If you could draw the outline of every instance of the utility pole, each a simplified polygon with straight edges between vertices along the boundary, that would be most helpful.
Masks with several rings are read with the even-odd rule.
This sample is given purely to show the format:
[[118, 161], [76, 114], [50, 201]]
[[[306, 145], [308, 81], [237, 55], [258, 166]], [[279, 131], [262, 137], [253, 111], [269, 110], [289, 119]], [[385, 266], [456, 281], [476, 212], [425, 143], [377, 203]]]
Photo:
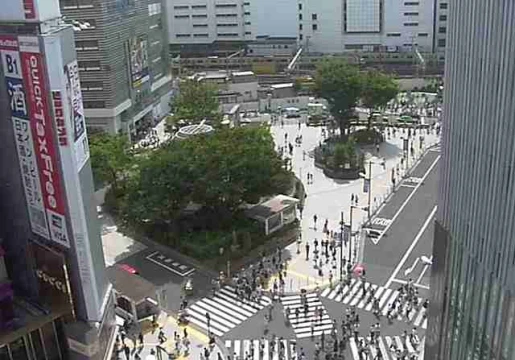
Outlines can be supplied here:
[[349, 264], [351, 264], [352, 257], [351, 251], [352, 241], [353, 231], [352, 233], [353, 219], [353, 211], [354, 207], [351, 203], [350, 212], [350, 229], [349, 240], [349, 244], [348, 248], [349, 248], [348, 252]]
[[[344, 214], [342, 210], [341, 213], [341, 218], [340, 225], [341, 233], [340, 252], [340, 283], [343, 283], [343, 252], [344, 232]], [[350, 262], [350, 257], [349, 260]]]
[[371, 212], [371, 196], [372, 186], [371, 182], [372, 178], [372, 161], [370, 161], [369, 162], [368, 181], [369, 181], [368, 196], [368, 220], [370, 220]]

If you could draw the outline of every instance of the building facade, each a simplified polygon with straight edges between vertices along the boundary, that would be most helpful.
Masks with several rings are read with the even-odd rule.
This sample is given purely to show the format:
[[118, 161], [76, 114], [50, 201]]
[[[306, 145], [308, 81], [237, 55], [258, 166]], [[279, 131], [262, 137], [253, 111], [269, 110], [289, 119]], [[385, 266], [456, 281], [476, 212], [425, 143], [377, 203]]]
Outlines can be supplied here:
[[252, 20], [251, 5], [250, 1], [238, 0], [217, 0], [213, 1], [199, 0], [167, 0], [167, 16], [169, 24], [168, 37], [169, 43], [174, 45], [177, 50], [183, 47], [183, 51], [189, 48], [209, 52], [212, 46], [231, 50], [230, 44], [235, 44], [233, 50], [237, 51], [239, 44], [252, 40], [255, 35]]
[[73, 23], [76, 30], [76, 45], [79, 70], [81, 81], [85, 113], [88, 127], [101, 129], [112, 133], [125, 132], [132, 134], [156, 122], [168, 113], [172, 86], [167, 38], [167, 23], [165, 4], [160, 0], [60, 0], [61, 10], [67, 21]]
[[93, 199], [93, 184], [86, 127], [72, 26], [62, 22], [58, 3], [53, 0], [30, 1], [8, 0], [6, 6], [13, 12], [0, 12], [0, 163], [5, 170], [0, 177], [0, 269], [0, 354], [3, 359], [64, 359], [105, 360], [114, 343], [116, 329], [112, 288], [105, 274], [104, 258], [96, 209]]
[[447, 25], [447, 19], [448, 15], [449, 0], [437, 0], [435, 5], [435, 26], [434, 39], [435, 37], [434, 46], [434, 52], [437, 53], [439, 61], [443, 61], [445, 56], [446, 41]]
[[430, 304], [425, 353], [427, 359], [444, 360], [485, 359], [514, 360], [515, 356], [515, 223], [515, 132], [514, 109], [515, 63], [512, 58], [515, 47], [515, 3], [510, 0], [457, 0], [449, 3], [445, 80], [440, 192], [435, 232]]
[[388, 0], [297, 0], [297, 13], [298, 25], [297, 32], [299, 44], [312, 53], [340, 53], [348, 51], [360, 52], [385, 51], [411, 51], [415, 47], [424, 52], [431, 52], [433, 48], [434, 14], [434, 1]]

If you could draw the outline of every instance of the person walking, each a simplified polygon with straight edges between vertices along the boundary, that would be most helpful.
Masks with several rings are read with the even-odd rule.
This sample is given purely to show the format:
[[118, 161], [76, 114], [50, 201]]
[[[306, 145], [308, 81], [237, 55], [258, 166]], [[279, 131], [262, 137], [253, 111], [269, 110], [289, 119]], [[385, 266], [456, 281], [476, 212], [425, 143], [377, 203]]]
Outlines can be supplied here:
[[306, 260], [309, 260], [309, 254], [310, 246], [308, 241], [307, 240], [305, 246]]
[[317, 221], [318, 218], [316, 214], [313, 215], [314, 226], [314, 230], [316, 231], [316, 227]]

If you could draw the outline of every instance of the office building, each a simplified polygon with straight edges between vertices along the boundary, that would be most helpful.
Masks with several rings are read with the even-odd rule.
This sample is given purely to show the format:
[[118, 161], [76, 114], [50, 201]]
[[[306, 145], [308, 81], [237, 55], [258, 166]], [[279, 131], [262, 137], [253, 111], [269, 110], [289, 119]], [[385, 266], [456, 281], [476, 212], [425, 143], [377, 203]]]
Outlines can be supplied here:
[[445, 56], [446, 41], [447, 25], [447, 19], [448, 15], [449, 0], [437, 0], [435, 6], [435, 30], [434, 35], [435, 39], [434, 46], [434, 52], [437, 54], [439, 61], [443, 61]]
[[298, 42], [310, 53], [327, 53], [387, 51], [411, 51], [416, 47], [422, 52], [431, 52], [433, 48], [434, 8], [434, 1], [384, 0], [298, 0], [297, 8], [298, 30]]
[[76, 30], [76, 48], [86, 119], [88, 127], [102, 129], [111, 133], [126, 132], [131, 134], [154, 123], [169, 113], [169, 101], [171, 94], [171, 77], [169, 69], [166, 16], [161, 0], [108, 0], [60, 0], [61, 10], [67, 22], [73, 23]]
[[451, 360], [480, 359], [515, 360], [515, 185], [515, 122], [514, 118], [515, 100], [514, 96], [515, 64], [512, 53], [515, 48], [515, 3], [511, 0], [458, 0], [449, 4], [445, 77], [440, 189], [433, 250], [434, 254], [431, 283], [431, 295], [426, 339], [425, 358], [432, 360]]
[[0, 244], [1, 248], [0, 273], [0, 354], [3, 359], [84, 359], [105, 360], [113, 346], [116, 332], [112, 288], [105, 274], [104, 258], [96, 209], [93, 199], [93, 183], [78, 69], [74, 44], [74, 32], [71, 26], [62, 22], [57, 0], [7, 0], [6, 11], [0, 12], [0, 165], [5, 169], [0, 176]]
[[217, 0], [213, 1], [183, 0], [167, 0], [167, 14], [169, 26], [168, 38], [172, 53], [184, 55], [189, 53], [206, 54], [226, 54], [240, 50], [245, 42], [252, 40], [254, 36], [250, 1], [238, 0]]

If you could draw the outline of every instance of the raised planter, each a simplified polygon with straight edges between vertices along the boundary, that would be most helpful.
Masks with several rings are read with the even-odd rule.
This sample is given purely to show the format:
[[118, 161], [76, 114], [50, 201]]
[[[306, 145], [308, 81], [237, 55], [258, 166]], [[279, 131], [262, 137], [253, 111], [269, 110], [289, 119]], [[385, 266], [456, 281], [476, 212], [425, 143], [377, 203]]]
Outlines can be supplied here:
[[360, 172], [364, 172], [364, 169], [360, 168], [338, 169], [333, 169], [326, 166], [323, 163], [315, 161], [315, 166], [323, 170], [325, 176], [335, 179], [344, 180], [354, 180], [360, 178]]

